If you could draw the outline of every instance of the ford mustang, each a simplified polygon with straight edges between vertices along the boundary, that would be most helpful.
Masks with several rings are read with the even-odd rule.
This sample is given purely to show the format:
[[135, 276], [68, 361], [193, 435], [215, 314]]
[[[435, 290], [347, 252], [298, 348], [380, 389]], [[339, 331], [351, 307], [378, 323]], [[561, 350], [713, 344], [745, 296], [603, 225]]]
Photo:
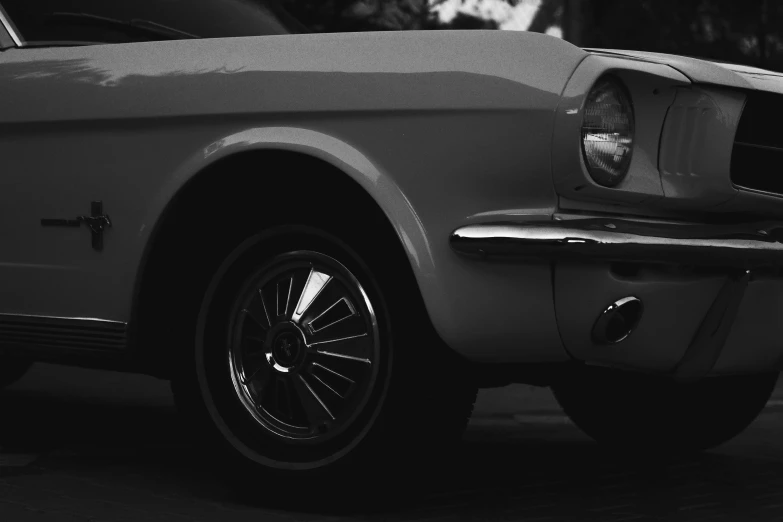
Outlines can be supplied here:
[[390, 466], [457, 441], [471, 414], [478, 388], [520, 383], [550, 387], [573, 423], [602, 444], [643, 452], [704, 450], [729, 440], [751, 424], [770, 397], [783, 361], [783, 132], [783, 75], [764, 70], [671, 55], [581, 48], [549, 35], [497, 31], [435, 31], [311, 34], [273, 1], [191, 0], [108, 2], [85, 0], [0, 0], [0, 240], [0, 382], [8, 386], [36, 360], [147, 374], [171, 380], [175, 399], [194, 434], [235, 461], [276, 477], [321, 478]]

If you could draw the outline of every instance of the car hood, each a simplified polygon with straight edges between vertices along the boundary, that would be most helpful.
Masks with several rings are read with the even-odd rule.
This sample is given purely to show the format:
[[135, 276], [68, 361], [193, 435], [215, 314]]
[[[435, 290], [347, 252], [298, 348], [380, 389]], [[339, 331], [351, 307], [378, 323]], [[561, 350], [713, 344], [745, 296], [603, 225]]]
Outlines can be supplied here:
[[783, 94], [783, 74], [759, 68], [704, 59], [652, 52], [605, 49], [584, 49], [594, 54], [611, 55], [651, 62], [670, 66], [685, 75], [693, 82], [719, 85], [729, 87], [774, 92]]

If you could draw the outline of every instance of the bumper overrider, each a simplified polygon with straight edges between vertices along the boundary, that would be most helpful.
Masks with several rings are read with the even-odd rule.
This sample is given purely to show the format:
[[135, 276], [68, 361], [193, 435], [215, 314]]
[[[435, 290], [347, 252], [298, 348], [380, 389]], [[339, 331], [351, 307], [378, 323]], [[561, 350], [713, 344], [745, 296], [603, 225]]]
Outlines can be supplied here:
[[[734, 225], [702, 225], [647, 222], [623, 218], [573, 218], [548, 221], [482, 223], [464, 226], [454, 231], [450, 238], [451, 249], [464, 256], [488, 261], [543, 262], [612, 262], [724, 268], [726, 277], [717, 294], [698, 325], [686, 348], [677, 357], [669, 373], [678, 381], [695, 381], [710, 374], [716, 366], [737, 317], [753, 273], [779, 274], [783, 264], [783, 222], [762, 222]], [[774, 341], [767, 350], [775, 353], [774, 369], [765, 365], [757, 371], [780, 369], [782, 349]], [[598, 318], [593, 329], [593, 343], [596, 343], [595, 330], [606, 319], [605, 314], [618, 311], [610, 306]], [[730, 353], [724, 359], [731, 359]]]

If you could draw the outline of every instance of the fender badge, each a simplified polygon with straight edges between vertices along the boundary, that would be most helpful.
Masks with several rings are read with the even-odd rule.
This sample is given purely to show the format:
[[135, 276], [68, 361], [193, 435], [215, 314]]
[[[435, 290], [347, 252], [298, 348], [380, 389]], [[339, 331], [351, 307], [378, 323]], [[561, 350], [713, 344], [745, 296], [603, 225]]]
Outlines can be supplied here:
[[63, 219], [41, 219], [41, 226], [79, 227], [83, 221], [90, 228], [92, 235], [92, 247], [97, 251], [102, 251], [103, 247], [103, 232], [104, 228], [113, 226], [108, 215], [103, 214], [103, 205], [101, 201], [93, 201], [91, 204], [91, 216], [82, 215], [73, 220]]

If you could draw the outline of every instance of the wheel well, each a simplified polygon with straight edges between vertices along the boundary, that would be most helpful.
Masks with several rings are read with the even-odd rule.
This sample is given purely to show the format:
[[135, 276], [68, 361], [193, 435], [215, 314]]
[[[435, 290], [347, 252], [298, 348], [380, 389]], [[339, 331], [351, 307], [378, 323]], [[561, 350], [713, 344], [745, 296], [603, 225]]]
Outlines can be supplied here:
[[415, 285], [415, 276], [394, 228], [374, 199], [356, 182], [338, 168], [318, 158], [287, 151], [250, 151], [227, 157], [204, 169], [185, 185], [168, 204], [153, 232], [146, 250], [134, 296], [131, 330], [132, 361], [136, 370], [166, 378], [171, 376], [178, 350], [192, 346], [196, 319], [201, 299], [212, 275], [226, 256], [242, 241], [266, 227], [287, 223], [315, 224], [328, 230], [340, 232], [344, 239], [376, 243], [389, 253], [389, 260], [402, 276]]

